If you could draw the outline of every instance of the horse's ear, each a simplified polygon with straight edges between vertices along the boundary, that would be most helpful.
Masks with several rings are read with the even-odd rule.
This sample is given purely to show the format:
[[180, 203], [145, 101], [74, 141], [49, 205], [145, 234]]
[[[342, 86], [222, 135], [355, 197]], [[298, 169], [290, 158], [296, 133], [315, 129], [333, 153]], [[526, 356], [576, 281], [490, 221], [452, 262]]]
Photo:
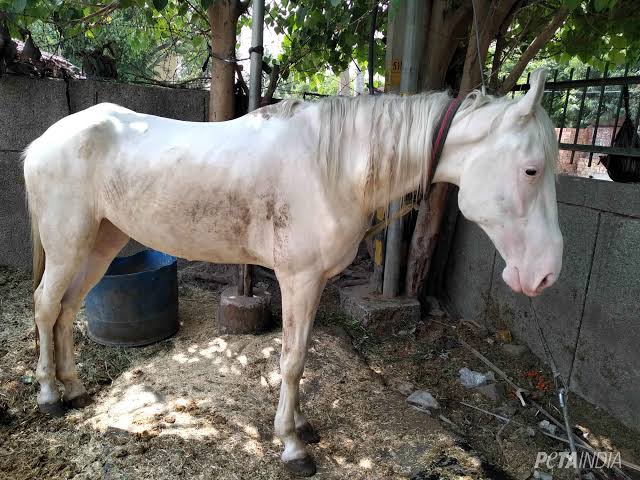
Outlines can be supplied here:
[[534, 114], [536, 107], [541, 104], [542, 97], [543, 97], [547, 72], [546, 68], [538, 68], [530, 74], [530, 80], [529, 78], [530, 87], [529, 91], [518, 101], [516, 106], [517, 114], [522, 117], [528, 117]]

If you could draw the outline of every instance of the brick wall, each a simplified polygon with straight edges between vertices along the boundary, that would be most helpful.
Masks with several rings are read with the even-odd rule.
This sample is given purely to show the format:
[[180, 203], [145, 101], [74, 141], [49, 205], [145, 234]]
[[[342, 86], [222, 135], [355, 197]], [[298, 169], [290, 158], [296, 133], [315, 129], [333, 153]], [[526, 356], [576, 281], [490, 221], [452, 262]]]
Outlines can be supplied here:
[[[574, 152], [572, 161], [572, 152], [568, 150], [560, 150], [559, 165], [560, 172], [564, 174], [588, 178], [593, 177], [602, 178], [602, 175], [607, 175], [606, 168], [600, 162], [600, 158], [601, 154], [593, 154], [591, 167], [589, 167], [589, 152]], [[573, 143], [589, 145], [592, 143], [594, 129], [590, 127], [579, 129], [577, 141], [575, 138], [576, 128], [564, 128], [562, 133], [561, 143]], [[599, 127], [596, 139], [596, 145], [607, 146], [611, 145], [611, 141], [613, 133], [613, 127]], [[556, 129], [556, 133], [559, 134], [560, 129]]]

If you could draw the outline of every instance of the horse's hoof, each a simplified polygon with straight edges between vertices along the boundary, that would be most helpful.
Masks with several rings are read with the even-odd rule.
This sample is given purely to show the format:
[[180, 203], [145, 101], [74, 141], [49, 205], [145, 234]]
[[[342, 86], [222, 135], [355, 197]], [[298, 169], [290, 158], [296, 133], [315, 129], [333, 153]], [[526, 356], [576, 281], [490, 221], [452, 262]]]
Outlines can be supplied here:
[[320, 442], [320, 437], [311, 424], [307, 423], [297, 429], [297, 433], [300, 439], [307, 444], [314, 444]]
[[292, 473], [297, 476], [306, 477], [313, 476], [316, 472], [316, 466], [314, 461], [311, 456], [308, 455], [303, 458], [286, 461], [283, 462], [286, 468]]
[[81, 409], [87, 406], [92, 403], [92, 399], [90, 395], [86, 392], [85, 392], [70, 400], [65, 400], [64, 403], [67, 407], [74, 409]]
[[38, 404], [40, 412], [47, 415], [55, 418], [64, 416], [67, 410], [61, 400], [53, 403]]

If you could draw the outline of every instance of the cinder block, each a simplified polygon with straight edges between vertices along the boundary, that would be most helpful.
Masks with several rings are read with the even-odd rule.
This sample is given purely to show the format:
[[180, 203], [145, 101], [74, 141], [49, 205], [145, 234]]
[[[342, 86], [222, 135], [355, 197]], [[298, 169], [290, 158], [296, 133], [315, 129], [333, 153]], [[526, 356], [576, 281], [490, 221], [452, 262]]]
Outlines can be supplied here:
[[375, 293], [370, 285], [353, 286], [340, 289], [340, 299], [342, 308], [345, 313], [358, 320], [365, 326], [377, 335], [384, 336], [391, 335], [415, 325], [420, 319], [420, 304], [417, 299], [407, 297], [385, 298]]
[[97, 84], [101, 82], [90, 80], [71, 80], [69, 83], [69, 101], [70, 113], [76, 113], [96, 104], [97, 102]]
[[69, 113], [66, 95], [66, 85], [64, 81], [52, 79], [36, 79], [28, 77], [4, 76], [0, 79], [0, 116], [4, 123], [0, 131], [0, 150], [7, 150], [18, 151], [22, 150], [32, 141], [45, 132], [48, 127]]
[[640, 220], [635, 220], [603, 212], [601, 220], [580, 335], [572, 379], [573, 388], [589, 401], [604, 407], [630, 427], [640, 431], [640, 356], [638, 350], [640, 343]]
[[19, 152], [0, 152], [0, 265], [8, 265], [20, 268], [31, 269], [30, 228], [25, 193], [22, 163]]
[[556, 185], [557, 201], [561, 203], [566, 203], [580, 206], [585, 205], [588, 187], [593, 180], [569, 175], [559, 175], [557, 184]]
[[581, 313], [587, 286], [588, 276], [592, 255], [592, 248], [597, 228], [599, 212], [579, 207], [559, 204], [559, 220], [564, 239], [563, 267], [560, 277], [554, 285], [532, 301], [523, 294], [516, 294], [506, 285], [501, 276], [506, 263], [497, 255], [490, 301], [492, 315], [489, 320], [494, 328], [508, 327], [516, 337], [525, 341], [537, 356], [546, 361], [544, 350], [541, 344], [533, 315], [532, 304], [542, 327], [557, 366], [564, 378], [568, 377], [579, 327]]
[[135, 85], [93, 80], [75, 80], [70, 82], [69, 90], [70, 94], [70, 107], [71, 113], [78, 112], [98, 103], [105, 102], [111, 102], [139, 112], [188, 121], [207, 121], [207, 107], [209, 92], [203, 90], [181, 89], [174, 89], [152, 86]]
[[589, 193], [587, 206], [603, 211], [640, 218], [640, 184], [629, 184], [598, 180], [588, 180], [592, 182], [589, 186]]
[[199, 90], [177, 89], [149, 86], [145, 86], [107, 82], [93, 82], [96, 89], [96, 103], [111, 102], [131, 109], [137, 112], [150, 114], [170, 118], [189, 121], [205, 121], [205, 102], [208, 92]]
[[460, 214], [457, 223], [453, 243], [449, 255], [445, 278], [445, 288], [450, 301], [457, 314], [464, 318], [485, 324], [487, 300], [490, 290], [494, 257], [497, 253], [489, 237], [475, 224], [467, 220]]

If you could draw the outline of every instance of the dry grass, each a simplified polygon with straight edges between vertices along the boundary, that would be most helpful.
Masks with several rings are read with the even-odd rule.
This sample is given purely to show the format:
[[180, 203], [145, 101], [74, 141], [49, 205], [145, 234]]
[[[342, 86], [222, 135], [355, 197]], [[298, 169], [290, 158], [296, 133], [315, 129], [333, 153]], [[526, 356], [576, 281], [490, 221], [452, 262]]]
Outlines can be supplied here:
[[[124, 349], [98, 346], [86, 338], [82, 314], [76, 324], [77, 360], [81, 376], [95, 400], [86, 410], [70, 412], [64, 419], [49, 419], [38, 413], [35, 403], [33, 332], [29, 278], [21, 272], [0, 267], [0, 478], [15, 479], [65, 478], [154, 479], [290, 479], [279, 463], [281, 444], [274, 436], [272, 424], [279, 392], [278, 358], [280, 350], [279, 327], [261, 336], [218, 336], [216, 332], [217, 292], [233, 274], [197, 266], [181, 276], [180, 293], [181, 331], [173, 338], [149, 347]], [[366, 479], [413, 478], [417, 480], [528, 478], [538, 449], [556, 450], [559, 446], [538, 435], [529, 439], [515, 426], [502, 430], [502, 448], [495, 440], [501, 425], [497, 420], [459, 405], [463, 400], [493, 411], [508, 409], [515, 420], [535, 425], [532, 412], [515, 408], [512, 398], [497, 406], [457, 384], [457, 370], [463, 366], [481, 370], [481, 366], [460, 346], [441, 318], [424, 322], [407, 335], [380, 339], [340, 313], [336, 303], [336, 287], [330, 285], [324, 293], [302, 386], [306, 414], [322, 436], [322, 442], [309, 448], [318, 463], [320, 479]], [[403, 381], [433, 392], [452, 426], [408, 407], [396, 386]], [[503, 356], [478, 333], [465, 326], [459, 334], [518, 380], [525, 369], [540, 367], [533, 356], [517, 363]], [[637, 453], [638, 438], [608, 418], [593, 427], [593, 435], [621, 451], [632, 461]], [[268, 275], [259, 277], [272, 291], [274, 315], [279, 316], [279, 291]], [[573, 416], [585, 424], [594, 411], [580, 403]]]

